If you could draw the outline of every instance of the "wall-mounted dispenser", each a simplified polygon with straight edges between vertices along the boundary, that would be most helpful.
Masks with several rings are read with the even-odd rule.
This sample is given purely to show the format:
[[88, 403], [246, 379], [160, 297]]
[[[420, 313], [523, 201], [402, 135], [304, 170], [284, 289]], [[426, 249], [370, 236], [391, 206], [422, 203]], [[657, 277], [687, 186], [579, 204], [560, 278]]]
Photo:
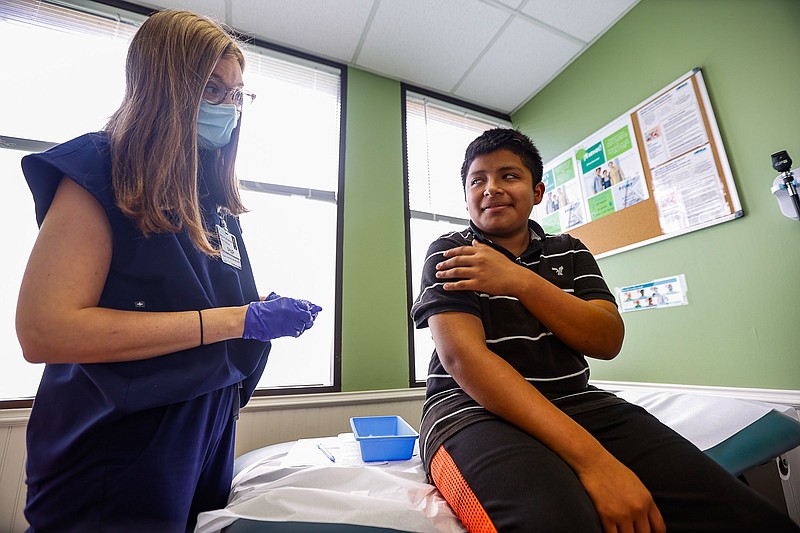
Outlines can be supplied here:
[[800, 182], [796, 181], [794, 173], [791, 169], [792, 161], [786, 151], [779, 151], [771, 155], [773, 168], [780, 173], [774, 180], [771, 190], [776, 197], [783, 215], [794, 220], [800, 220], [800, 200], [798, 196], [797, 188], [800, 187]]

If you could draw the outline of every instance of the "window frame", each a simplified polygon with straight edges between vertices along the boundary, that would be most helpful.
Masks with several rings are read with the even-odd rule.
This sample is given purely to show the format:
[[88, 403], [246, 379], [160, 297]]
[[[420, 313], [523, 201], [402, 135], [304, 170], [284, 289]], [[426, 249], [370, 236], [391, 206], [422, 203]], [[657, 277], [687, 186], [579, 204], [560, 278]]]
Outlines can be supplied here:
[[406, 266], [407, 324], [409, 376], [409, 388], [416, 388], [425, 387], [426, 383], [425, 376], [420, 379], [416, 376], [416, 356], [415, 325], [410, 313], [418, 287], [413, 287], [413, 268], [411, 244], [411, 219], [418, 219], [434, 221], [443, 221], [458, 224], [468, 225], [470, 218], [463, 218], [423, 211], [411, 210], [410, 205], [407, 124], [407, 103], [410, 93], [435, 100], [455, 109], [460, 109], [467, 113], [472, 113], [501, 121], [507, 122], [510, 128], [512, 123], [509, 115], [429, 90], [401, 82], [401, 105], [404, 193], [404, 222]]
[[300, 59], [325, 65], [339, 70], [340, 76], [339, 158], [337, 190], [331, 198], [329, 191], [320, 191], [315, 189], [299, 188], [240, 179], [240, 187], [246, 190], [276, 194], [298, 194], [313, 199], [335, 202], [337, 215], [336, 230], [336, 248], [334, 302], [334, 319], [332, 357], [332, 385], [315, 387], [297, 386], [256, 388], [252, 397], [279, 396], [305, 394], [341, 392], [342, 376], [342, 323], [344, 212], [346, 124], [347, 107], [348, 67], [343, 64], [256, 38], [237, 33], [239, 38], [251, 46], [267, 49]]

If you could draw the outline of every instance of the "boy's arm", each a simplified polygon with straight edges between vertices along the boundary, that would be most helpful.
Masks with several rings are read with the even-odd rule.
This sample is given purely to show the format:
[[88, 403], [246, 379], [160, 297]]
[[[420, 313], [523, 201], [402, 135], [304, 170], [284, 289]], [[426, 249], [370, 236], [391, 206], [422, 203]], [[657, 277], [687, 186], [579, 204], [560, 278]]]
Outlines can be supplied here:
[[464, 246], [444, 251], [444, 260], [437, 265], [437, 280], [446, 282], [444, 290], [470, 290], [484, 292], [489, 294], [514, 296], [546, 327], [563, 342], [575, 350], [592, 357], [610, 360], [620, 352], [624, 334], [624, 326], [615, 304], [605, 300], [583, 300], [565, 292], [535, 273], [520, 265], [513, 262], [490, 246], [474, 241], [472, 246]]
[[485, 408], [530, 434], [549, 447], [573, 468], [593, 502], [605, 531], [664, 531], [663, 520], [649, 492], [634, 474], [611, 455], [586, 431], [546, 399], [505, 361], [486, 347], [485, 334], [480, 319], [468, 313], [448, 312], [431, 316], [428, 321], [440, 360], [445, 369], [468, 394]]

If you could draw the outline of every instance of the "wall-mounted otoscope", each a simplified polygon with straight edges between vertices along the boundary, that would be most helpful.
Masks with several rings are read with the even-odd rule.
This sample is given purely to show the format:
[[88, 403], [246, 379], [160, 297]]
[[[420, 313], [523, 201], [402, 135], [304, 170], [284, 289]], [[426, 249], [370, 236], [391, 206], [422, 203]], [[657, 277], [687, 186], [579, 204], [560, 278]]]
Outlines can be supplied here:
[[776, 197], [783, 215], [796, 220], [800, 220], [800, 199], [798, 196], [797, 187], [800, 187], [800, 183], [795, 180], [793, 173], [791, 169], [792, 161], [786, 151], [779, 151], [771, 155], [773, 169], [780, 173], [775, 179], [771, 190]]

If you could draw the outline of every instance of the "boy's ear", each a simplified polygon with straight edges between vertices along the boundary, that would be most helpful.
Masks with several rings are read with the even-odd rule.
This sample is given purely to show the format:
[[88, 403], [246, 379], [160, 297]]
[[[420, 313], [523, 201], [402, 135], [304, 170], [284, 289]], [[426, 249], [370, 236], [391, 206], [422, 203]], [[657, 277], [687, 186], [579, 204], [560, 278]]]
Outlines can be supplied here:
[[545, 186], [543, 182], [538, 182], [534, 187], [534, 205], [538, 205], [542, 201], [544, 194], [545, 190]]

